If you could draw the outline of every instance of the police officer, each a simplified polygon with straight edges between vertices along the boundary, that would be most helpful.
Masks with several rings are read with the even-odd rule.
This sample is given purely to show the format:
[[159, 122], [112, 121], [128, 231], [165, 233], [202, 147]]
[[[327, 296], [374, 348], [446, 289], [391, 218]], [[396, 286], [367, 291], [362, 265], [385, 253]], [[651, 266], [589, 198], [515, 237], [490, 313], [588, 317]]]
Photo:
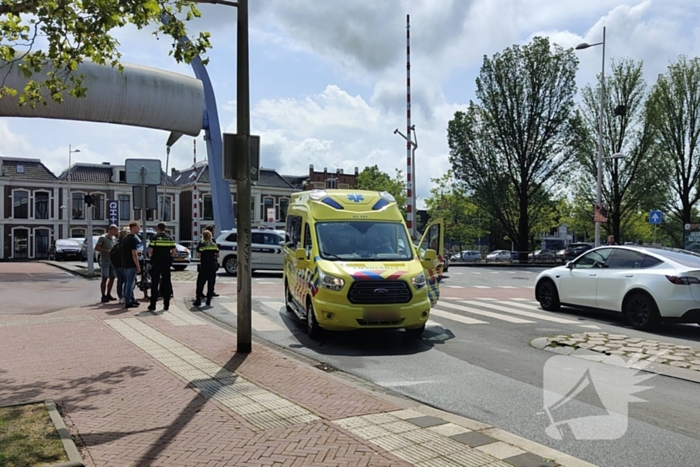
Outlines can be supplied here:
[[202, 237], [203, 241], [199, 245], [197, 249], [199, 254], [200, 262], [198, 269], [197, 285], [195, 307], [201, 306], [201, 299], [204, 294], [204, 285], [208, 283], [208, 287], [206, 301], [207, 306], [211, 305], [211, 301], [214, 294], [214, 281], [216, 276], [216, 272], [218, 268], [218, 260], [219, 250], [217, 245], [212, 242], [212, 235], [210, 231], [204, 230]]
[[164, 310], [168, 310], [170, 299], [172, 296], [171, 270], [172, 259], [176, 254], [176, 245], [173, 239], [165, 233], [166, 225], [162, 222], [157, 225], [157, 233], [154, 239], [150, 242], [148, 252], [151, 263], [151, 303], [147, 310], [155, 311], [156, 307], [156, 303], [159, 295], [159, 284], [162, 289], [164, 301]]
[[[204, 227], [204, 231], [208, 231], [211, 233], [212, 237], [212, 241], [214, 241], [215, 228], [214, 225], [208, 225]], [[214, 291], [213, 292], [212, 296], [218, 298], [219, 294], [215, 292], [216, 279], [216, 275], [215, 274], [212, 281], [213, 285], [212, 286]], [[202, 244], [204, 238], [200, 238], [200, 244]]]

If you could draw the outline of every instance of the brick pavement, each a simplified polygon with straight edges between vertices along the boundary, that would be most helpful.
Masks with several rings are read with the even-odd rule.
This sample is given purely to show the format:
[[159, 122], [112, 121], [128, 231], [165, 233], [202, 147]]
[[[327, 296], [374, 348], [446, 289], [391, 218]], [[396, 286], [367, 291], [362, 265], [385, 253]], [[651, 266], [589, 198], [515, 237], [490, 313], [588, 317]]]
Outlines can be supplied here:
[[[255, 344], [251, 355], [235, 356], [235, 336], [209, 324], [193, 325], [194, 313], [187, 319], [174, 320], [146, 312], [144, 304], [139, 310], [126, 310], [117, 305], [92, 303], [36, 317], [26, 317], [19, 311], [0, 319], [0, 377], [0, 405], [50, 398], [63, 407], [64, 415], [82, 450], [86, 466], [169, 465], [295, 466], [299, 465], [344, 466], [525, 465], [534, 458], [503, 459], [508, 455], [526, 451], [489, 437], [486, 446], [475, 447], [462, 440], [463, 450], [453, 440], [437, 439], [421, 426], [422, 414], [411, 411], [402, 418], [418, 424], [397, 423], [391, 414], [400, 414], [416, 403], [405, 404], [325, 373], [267, 347]], [[248, 412], [267, 406], [269, 415], [297, 409], [312, 415], [295, 424], [293, 415], [279, 428], [268, 428]], [[443, 426], [445, 436], [488, 428], [474, 422], [470, 429], [449, 424]], [[51, 295], [33, 296], [35, 309], [51, 306]], [[571, 459], [542, 447], [535, 460], [544, 458]], [[191, 285], [177, 284], [176, 297], [192, 296]], [[279, 296], [278, 286], [260, 286], [257, 290], [268, 296]], [[450, 445], [452, 458], [443, 457], [439, 447]], [[256, 402], [245, 406], [232, 405], [246, 397]], [[124, 331], [126, 325], [141, 332], [137, 338]], [[180, 298], [175, 302], [184, 313], [189, 313]], [[376, 428], [364, 428], [365, 422], [376, 423]], [[561, 465], [587, 465], [577, 461]], [[229, 293], [224, 285], [218, 292]], [[287, 404], [279, 411], [279, 402]]]

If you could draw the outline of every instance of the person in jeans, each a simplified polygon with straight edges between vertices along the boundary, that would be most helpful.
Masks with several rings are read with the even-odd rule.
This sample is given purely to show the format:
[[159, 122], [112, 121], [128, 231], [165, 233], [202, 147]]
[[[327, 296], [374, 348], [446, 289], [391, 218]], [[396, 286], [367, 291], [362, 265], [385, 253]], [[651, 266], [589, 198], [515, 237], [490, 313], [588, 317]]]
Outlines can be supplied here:
[[121, 231], [120, 229], [118, 238], [110, 253], [112, 264], [116, 273], [117, 289], [117, 293], [119, 301], [119, 304], [125, 304], [124, 295], [125, 273], [122, 264], [122, 248], [124, 239], [129, 232], [127, 227], [123, 229]]
[[201, 299], [204, 294], [204, 285], [208, 283], [208, 289], [206, 299], [207, 306], [211, 305], [211, 301], [214, 294], [214, 282], [218, 265], [218, 260], [219, 250], [216, 244], [212, 242], [212, 235], [210, 231], [204, 230], [202, 237], [203, 241], [198, 245], [197, 250], [199, 254], [200, 262], [198, 269], [198, 274], [196, 288], [196, 299], [194, 303], [195, 308], [201, 306]]
[[122, 266], [124, 270], [125, 277], [124, 292], [125, 308], [129, 308], [138, 307], [139, 305], [134, 296], [134, 290], [137, 274], [140, 274], [141, 270], [138, 258], [138, 240], [136, 236], [140, 230], [140, 223], [136, 221], [129, 222], [129, 233], [124, 239], [122, 246]]
[[101, 279], [100, 288], [102, 297], [100, 302], [105, 303], [116, 299], [110, 295], [116, 275], [115, 269], [111, 261], [111, 251], [114, 244], [114, 237], [119, 233], [119, 229], [116, 225], [112, 224], [104, 235], [100, 236], [96, 244], [95, 249], [100, 255], [99, 261], [101, 273]]

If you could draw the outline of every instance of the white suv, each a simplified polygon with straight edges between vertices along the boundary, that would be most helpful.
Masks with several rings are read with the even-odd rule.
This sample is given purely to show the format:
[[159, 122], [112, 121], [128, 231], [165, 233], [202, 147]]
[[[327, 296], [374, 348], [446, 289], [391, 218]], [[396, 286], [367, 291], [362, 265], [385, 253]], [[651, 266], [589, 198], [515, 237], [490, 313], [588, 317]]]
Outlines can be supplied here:
[[[251, 271], [256, 270], [268, 270], [283, 271], [283, 247], [285, 239], [285, 235], [284, 231], [257, 229], [252, 229], [252, 236]], [[234, 276], [237, 272], [237, 232], [235, 228], [231, 230], [222, 231], [216, 241], [220, 251], [219, 258], [220, 266], [229, 274]]]

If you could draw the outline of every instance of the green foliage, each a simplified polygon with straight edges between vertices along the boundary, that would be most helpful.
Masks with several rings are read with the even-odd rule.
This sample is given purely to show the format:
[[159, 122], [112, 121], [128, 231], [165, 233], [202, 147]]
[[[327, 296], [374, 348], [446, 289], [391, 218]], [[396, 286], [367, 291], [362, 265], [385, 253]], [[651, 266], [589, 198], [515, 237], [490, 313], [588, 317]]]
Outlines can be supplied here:
[[[66, 93], [77, 98], [85, 97], [88, 91], [83, 84], [84, 76], [76, 73], [79, 64], [86, 60], [122, 69], [120, 62], [119, 42], [113, 35], [113, 30], [131, 24], [140, 29], [150, 27], [154, 29], [154, 35], [163, 34], [171, 37], [173, 42], [170, 54], [176, 61], [190, 63], [197, 55], [202, 55], [210, 48], [209, 33], [203, 32], [185, 44], [186, 27], [185, 23], [200, 15], [193, 1], [185, 0], [0, 0], [0, 96], [18, 96], [19, 104], [33, 107], [38, 103], [46, 105], [48, 99], [61, 103]], [[23, 90], [14, 89], [5, 85], [7, 76], [14, 68], [18, 68], [26, 78], [30, 78]], [[44, 49], [37, 49], [37, 40], [48, 42]], [[164, 17], [169, 19], [164, 23], [160, 20]]]
[[565, 50], [545, 38], [537, 37], [524, 46], [515, 45], [491, 57], [485, 57], [476, 85], [477, 103], [471, 102], [466, 112], [457, 112], [448, 125], [448, 141], [450, 148], [450, 158], [456, 177], [464, 183], [467, 189], [476, 194], [488, 212], [498, 220], [519, 251], [528, 251], [531, 229], [542, 220], [551, 206], [551, 194], [557, 183], [564, 180], [581, 138], [581, 122], [575, 110], [574, 98], [576, 90], [575, 79], [578, 62], [572, 50]]
[[670, 203], [669, 207], [681, 225], [693, 221], [693, 208], [700, 199], [700, 192], [697, 188], [700, 181], [700, 58], [688, 59], [682, 55], [677, 61], [670, 64], [666, 73], [659, 76], [650, 96], [650, 113], [658, 130], [657, 139], [659, 155], [671, 165], [670, 187], [676, 199], [676, 203]]
[[[658, 155], [655, 142], [657, 133], [651, 109], [647, 101], [647, 87], [643, 77], [642, 63], [627, 59], [617, 62], [613, 61], [610, 75], [606, 77], [603, 136], [603, 156], [607, 157], [620, 152], [627, 157], [619, 160], [603, 159], [602, 194], [603, 201], [610, 209], [606, 230], [618, 239], [625, 238], [625, 228], [637, 218], [639, 210], [646, 211], [666, 205], [670, 196], [668, 184], [659, 184], [657, 180], [667, 180], [671, 174], [668, 161]], [[595, 200], [598, 159], [598, 142], [600, 118], [600, 85], [595, 90], [587, 85], [582, 92], [583, 96], [581, 112], [587, 131], [587, 140], [581, 146], [577, 157], [584, 173], [579, 185], [580, 196], [585, 197], [592, 213]], [[619, 106], [625, 106], [625, 115], [615, 115], [615, 109]]]
[[400, 209], [406, 218], [406, 205], [407, 201], [406, 190], [406, 182], [402, 171], [396, 168], [396, 173], [393, 179], [386, 173], [379, 170], [378, 165], [369, 167], [365, 167], [359, 174], [357, 180], [357, 185], [358, 189], [374, 191], [384, 191], [389, 193], [395, 198]]
[[431, 179], [435, 187], [430, 190], [431, 196], [425, 200], [430, 218], [442, 218], [445, 222], [446, 237], [459, 245], [472, 247], [476, 244], [476, 240], [486, 232], [481, 226], [478, 209], [467, 194], [464, 186], [455, 179], [452, 172], [448, 170], [448, 173], [439, 178]]

